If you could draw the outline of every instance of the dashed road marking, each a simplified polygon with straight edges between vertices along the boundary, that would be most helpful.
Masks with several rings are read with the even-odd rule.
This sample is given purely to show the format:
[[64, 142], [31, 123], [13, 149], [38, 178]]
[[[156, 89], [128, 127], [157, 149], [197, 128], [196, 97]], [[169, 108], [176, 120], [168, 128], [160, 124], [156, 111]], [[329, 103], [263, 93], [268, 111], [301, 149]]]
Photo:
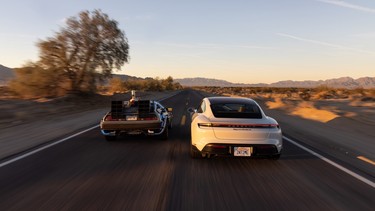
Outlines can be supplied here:
[[375, 162], [363, 156], [357, 156], [357, 159], [359, 159], [370, 164], [375, 165]]
[[186, 122], [186, 115], [183, 115], [181, 119], [181, 123], [180, 121], [181, 126], [184, 126]]

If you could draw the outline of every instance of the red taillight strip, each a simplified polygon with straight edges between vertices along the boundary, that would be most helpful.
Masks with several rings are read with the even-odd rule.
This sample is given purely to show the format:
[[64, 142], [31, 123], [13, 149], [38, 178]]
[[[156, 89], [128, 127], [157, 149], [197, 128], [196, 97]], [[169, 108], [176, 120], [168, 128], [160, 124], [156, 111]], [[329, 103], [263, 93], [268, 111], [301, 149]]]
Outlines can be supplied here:
[[126, 121], [126, 119], [116, 119], [112, 118], [112, 116], [111, 115], [107, 115], [104, 119], [106, 121]]
[[234, 128], [279, 128], [279, 125], [277, 124], [232, 124], [214, 123], [198, 123], [198, 126], [201, 127], [217, 127]]
[[214, 126], [210, 123], [198, 123], [198, 127], [212, 127]]
[[114, 119], [113, 120], [111, 115], [107, 115], [104, 119], [107, 121], [113, 121]]

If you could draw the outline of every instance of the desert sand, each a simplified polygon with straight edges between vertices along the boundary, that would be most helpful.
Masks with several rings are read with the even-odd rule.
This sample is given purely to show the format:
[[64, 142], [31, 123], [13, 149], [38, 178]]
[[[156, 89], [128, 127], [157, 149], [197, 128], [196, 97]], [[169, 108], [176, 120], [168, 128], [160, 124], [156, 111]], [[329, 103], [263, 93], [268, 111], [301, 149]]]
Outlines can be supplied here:
[[338, 159], [374, 176], [375, 174], [375, 105], [374, 101], [364, 101], [360, 98], [317, 100], [306, 101], [284, 98], [277, 96], [269, 96], [266, 98], [257, 96], [258, 101], [262, 104], [268, 115], [278, 120], [285, 135], [301, 142], [305, 144], [309, 147], [332, 159]]

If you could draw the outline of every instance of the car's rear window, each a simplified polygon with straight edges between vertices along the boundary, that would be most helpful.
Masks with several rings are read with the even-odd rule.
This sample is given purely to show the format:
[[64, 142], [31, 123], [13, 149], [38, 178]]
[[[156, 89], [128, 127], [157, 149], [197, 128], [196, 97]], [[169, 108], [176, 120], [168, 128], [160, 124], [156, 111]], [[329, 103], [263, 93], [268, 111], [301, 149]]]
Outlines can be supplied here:
[[261, 119], [262, 115], [260, 109], [256, 104], [252, 103], [218, 103], [216, 104], [211, 104], [211, 108], [213, 113], [216, 118], [250, 118]]

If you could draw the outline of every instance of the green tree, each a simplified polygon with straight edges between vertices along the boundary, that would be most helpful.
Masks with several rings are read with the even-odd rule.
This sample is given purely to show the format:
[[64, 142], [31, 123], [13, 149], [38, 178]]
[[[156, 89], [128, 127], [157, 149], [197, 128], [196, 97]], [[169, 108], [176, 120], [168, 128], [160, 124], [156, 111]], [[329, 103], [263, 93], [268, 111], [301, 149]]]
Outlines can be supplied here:
[[[59, 76], [64, 81], [69, 81], [68, 89], [73, 92], [82, 91], [94, 91], [97, 80], [101, 78], [110, 76], [113, 68], [119, 69], [123, 64], [128, 62], [129, 58], [129, 47], [127, 39], [123, 31], [118, 28], [118, 23], [110, 18], [99, 10], [94, 10], [93, 12], [85, 11], [79, 13], [78, 17], [71, 17], [67, 19], [66, 24], [62, 29], [53, 36], [39, 42], [38, 45], [40, 52], [40, 56], [39, 65], [43, 68]], [[51, 81], [53, 84], [57, 81]]]

